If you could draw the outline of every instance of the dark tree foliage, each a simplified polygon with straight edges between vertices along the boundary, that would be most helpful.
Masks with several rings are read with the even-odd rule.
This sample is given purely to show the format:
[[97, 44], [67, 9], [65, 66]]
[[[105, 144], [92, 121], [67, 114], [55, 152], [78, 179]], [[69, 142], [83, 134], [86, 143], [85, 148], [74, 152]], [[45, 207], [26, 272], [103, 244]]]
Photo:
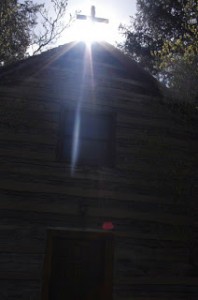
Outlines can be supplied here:
[[184, 43], [186, 34], [191, 34], [191, 32], [186, 25], [190, 18], [197, 17], [193, 13], [193, 9], [188, 16], [184, 8], [191, 2], [191, 7], [197, 6], [197, 0], [137, 0], [137, 13], [134, 19], [132, 19], [132, 25], [129, 29], [121, 25], [121, 28], [126, 38], [124, 45], [124, 49], [135, 59], [139, 62], [154, 75], [159, 74], [159, 57], [155, 54], [160, 52], [164, 46], [164, 42], [168, 40], [174, 40], [181, 39]]
[[179, 103], [179, 106], [184, 107], [186, 112], [186, 107], [192, 107], [193, 111], [197, 113], [198, 95], [198, 90], [197, 86], [198, 78], [198, 0], [137, 0], [137, 13], [135, 17], [131, 19], [131, 28], [120, 26], [126, 38], [125, 42], [121, 47], [134, 59], [142, 64], [144, 68], [148, 70], [156, 77], [161, 80], [169, 87], [168, 94], [168, 98]]
[[25, 1], [24, 3], [20, 3], [16, 0], [1, 0], [0, 5], [0, 63], [9, 63], [16, 60], [20, 59], [24, 57], [28, 46], [30, 45], [31, 41], [30, 31], [36, 24], [36, 15], [42, 5], [35, 5], [30, 1]]
[[32, 54], [38, 53], [46, 49], [46, 46], [48, 46], [57, 40], [61, 34], [70, 24], [71, 18], [67, 23], [64, 19], [68, 0], [50, 0], [51, 8], [51, 14], [45, 6], [45, 4], [35, 4], [30, 0], [0, 0], [0, 65], [4, 64], [8, 64], [14, 61], [24, 58], [27, 54], [27, 50], [32, 46]]

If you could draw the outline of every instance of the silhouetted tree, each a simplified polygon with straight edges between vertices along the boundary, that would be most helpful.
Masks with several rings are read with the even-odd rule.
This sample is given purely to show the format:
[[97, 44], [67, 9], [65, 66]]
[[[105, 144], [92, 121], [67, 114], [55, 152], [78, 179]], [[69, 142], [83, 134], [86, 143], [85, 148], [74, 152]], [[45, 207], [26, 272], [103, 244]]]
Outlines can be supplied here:
[[24, 58], [27, 53], [27, 49], [31, 46], [33, 47], [32, 53], [37, 53], [43, 50], [47, 46], [54, 42], [69, 25], [69, 22], [63, 22], [63, 17], [65, 17], [68, 0], [51, 0], [52, 8], [51, 14], [49, 14], [44, 4], [33, 4], [33, 1], [28, 0], [21, 2], [17, 0], [1, 0], [0, 3], [0, 64], [7, 64], [17, 60]]

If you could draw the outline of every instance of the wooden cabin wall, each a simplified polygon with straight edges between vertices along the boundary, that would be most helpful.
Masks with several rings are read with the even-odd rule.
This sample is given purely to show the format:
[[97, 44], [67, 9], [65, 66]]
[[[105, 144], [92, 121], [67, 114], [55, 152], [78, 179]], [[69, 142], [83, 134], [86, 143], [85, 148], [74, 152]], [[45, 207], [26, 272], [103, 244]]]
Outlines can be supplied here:
[[[79, 73], [78, 66], [61, 69], [53, 65], [29, 77], [23, 71], [5, 79], [0, 89], [0, 120], [1, 124], [0, 171], [1, 175], [0, 192], [0, 299], [14, 299], [35, 300], [40, 299], [42, 282], [43, 263], [46, 249], [47, 227], [101, 228], [103, 221], [113, 221], [115, 231], [114, 299], [154, 300], [181, 299], [196, 300], [198, 295], [197, 261], [192, 250], [196, 230], [194, 223], [196, 212], [193, 206], [195, 195], [195, 180], [196, 144], [193, 132], [188, 124], [183, 124], [179, 118], [173, 116], [157, 97], [147, 95], [142, 85], [132, 80], [109, 76], [107, 65], [107, 74], [95, 74], [94, 80], [89, 71], [83, 78]], [[82, 107], [91, 111], [113, 111], [116, 115], [116, 159], [115, 168], [106, 168], [76, 167], [75, 176], [71, 177], [71, 166], [57, 160], [56, 151], [59, 130], [60, 114], [63, 107], [76, 107], [81, 96]]]

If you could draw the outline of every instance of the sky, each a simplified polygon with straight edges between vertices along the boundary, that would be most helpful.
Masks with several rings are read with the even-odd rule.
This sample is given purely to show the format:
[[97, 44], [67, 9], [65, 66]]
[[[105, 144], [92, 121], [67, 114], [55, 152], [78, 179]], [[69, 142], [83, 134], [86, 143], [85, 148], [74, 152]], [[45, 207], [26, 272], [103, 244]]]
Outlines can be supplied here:
[[[95, 5], [96, 11], [96, 16], [109, 19], [109, 24], [98, 24], [94, 25], [98, 28], [93, 29], [98, 31], [97, 34], [105, 37], [105, 39], [112, 43], [114, 43], [116, 39], [118, 42], [121, 40], [121, 36], [118, 33], [118, 27], [121, 23], [124, 24], [129, 24], [130, 20], [129, 16], [133, 16], [136, 11], [136, 0], [68, 0], [68, 10], [72, 15], [76, 11], [80, 10], [82, 14], [90, 15], [90, 11], [91, 5]], [[75, 36], [75, 32], [80, 30], [82, 32], [84, 24], [83, 25], [84, 21], [80, 21], [78, 20], [74, 26], [76, 26], [77, 30], [71, 30], [71, 35]]]
[[135, 13], [136, 7], [136, 0], [68, 0], [68, 9], [69, 11], [82, 10], [82, 13], [89, 13], [91, 5], [95, 5], [96, 9], [96, 13], [98, 16], [101, 15], [105, 17], [113, 17], [119, 21], [120, 22], [128, 22], [129, 18], [129, 16]]
[[[76, 11], [80, 11], [81, 14], [90, 15], [90, 11], [91, 5], [94, 5], [96, 9], [96, 16], [109, 19], [109, 24], [96, 24], [94, 28], [94, 32], [106, 38], [103, 38], [114, 45], [115, 41], [120, 42], [122, 39], [121, 35], [118, 34], [118, 27], [121, 23], [126, 25], [130, 23], [130, 16], [134, 16], [136, 9], [136, 0], [68, 0], [68, 4], [67, 13], [74, 15]], [[86, 26], [84, 21], [77, 20], [71, 27], [71, 29], [67, 30], [64, 34], [59, 41], [59, 44], [63, 44], [70, 41], [74, 39], [79, 39], [79, 36], [83, 36], [87, 31], [87, 23]], [[50, 0], [35, 0], [32, 2], [40, 2], [45, 3], [46, 7], [49, 7]]]

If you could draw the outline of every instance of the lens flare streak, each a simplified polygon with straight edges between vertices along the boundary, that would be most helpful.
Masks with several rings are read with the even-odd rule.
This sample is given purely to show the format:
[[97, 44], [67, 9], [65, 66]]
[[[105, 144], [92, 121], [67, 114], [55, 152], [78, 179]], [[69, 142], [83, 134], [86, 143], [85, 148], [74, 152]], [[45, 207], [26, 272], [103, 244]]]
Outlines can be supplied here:
[[71, 170], [72, 175], [74, 175], [74, 171], [77, 161], [79, 148], [79, 144], [80, 128], [81, 119], [80, 110], [80, 104], [77, 109], [75, 114], [74, 129], [73, 136], [72, 147]]
[[91, 45], [86, 45], [85, 53], [84, 58], [84, 65], [82, 74], [81, 89], [80, 94], [78, 100], [77, 106], [74, 117], [74, 121], [73, 134], [72, 142], [71, 165], [71, 175], [74, 176], [77, 163], [79, 155], [80, 147], [80, 131], [82, 122], [81, 117], [82, 109], [81, 109], [83, 98], [84, 100], [84, 91], [86, 84], [85, 80], [87, 80], [87, 76], [90, 77], [90, 87], [92, 95], [93, 100], [95, 99], [94, 88], [95, 84], [94, 83], [94, 75], [92, 59]]

